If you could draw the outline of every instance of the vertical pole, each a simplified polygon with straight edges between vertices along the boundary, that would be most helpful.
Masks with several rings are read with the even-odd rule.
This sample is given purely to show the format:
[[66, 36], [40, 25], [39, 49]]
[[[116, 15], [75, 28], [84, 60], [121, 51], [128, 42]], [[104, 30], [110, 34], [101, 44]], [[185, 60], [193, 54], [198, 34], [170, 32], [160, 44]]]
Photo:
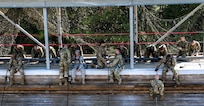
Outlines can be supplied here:
[[49, 70], [50, 69], [50, 65], [49, 52], [49, 44], [48, 40], [49, 42], [48, 35], [48, 17], [47, 8], [43, 8], [44, 22], [44, 33], [45, 45], [46, 49], [45, 47], [46, 55], [46, 69]]
[[134, 6], [134, 17], [135, 21], [134, 19], [135, 25], [135, 39], [134, 39], [137, 44], [138, 42], [138, 7], [136, 6]]
[[133, 13], [134, 15], [133, 11], [134, 13], [133, 8], [135, 7], [131, 6], [129, 8], [129, 16], [130, 30], [130, 68], [133, 69], [134, 67], [134, 16]]
[[62, 33], [61, 20], [61, 7], [57, 8], [58, 13], [57, 16], [58, 14], [57, 19], [57, 26], [58, 36], [58, 40], [59, 48], [62, 48]]

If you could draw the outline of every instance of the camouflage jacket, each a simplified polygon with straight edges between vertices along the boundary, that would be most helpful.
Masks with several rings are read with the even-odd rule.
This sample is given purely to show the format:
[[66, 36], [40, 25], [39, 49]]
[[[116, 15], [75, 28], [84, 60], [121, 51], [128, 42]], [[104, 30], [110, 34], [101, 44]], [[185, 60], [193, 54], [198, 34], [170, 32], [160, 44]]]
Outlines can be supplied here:
[[193, 51], [196, 53], [200, 51], [201, 49], [200, 43], [197, 41], [195, 41], [195, 45], [193, 45], [189, 44], [188, 46], [188, 50]]
[[123, 59], [121, 54], [117, 54], [114, 59], [109, 65], [111, 66], [109, 67], [113, 67], [124, 68], [124, 66]]
[[60, 53], [60, 62], [65, 62], [70, 63], [71, 61], [71, 55], [69, 49], [65, 48], [63, 48], [61, 49], [59, 55]]
[[167, 56], [163, 57], [163, 59], [159, 61], [159, 65], [158, 63], [157, 68], [159, 68], [161, 64], [164, 64], [165, 67], [170, 67], [173, 66], [174, 68], [177, 63], [175, 58], [173, 56], [171, 60], [167, 60], [166, 57]]
[[151, 80], [150, 83], [151, 87], [152, 87], [155, 94], [159, 94], [161, 90], [162, 92], [164, 89], [164, 85], [162, 81], [160, 80], [153, 79], [155, 80]]

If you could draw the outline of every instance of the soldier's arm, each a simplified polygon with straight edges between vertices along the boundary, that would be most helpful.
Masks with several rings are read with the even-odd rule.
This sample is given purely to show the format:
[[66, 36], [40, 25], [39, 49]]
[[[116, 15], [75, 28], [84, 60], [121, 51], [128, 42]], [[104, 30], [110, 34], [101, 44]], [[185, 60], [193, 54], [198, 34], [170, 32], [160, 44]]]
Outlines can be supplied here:
[[112, 62], [108, 65], [111, 67], [115, 66], [118, 62], [119, 61], [119, 57], [117, 56], [116, 56], [113, 61], [114, 62]]
[[173, 56], [172, 65], [175, 66], [176, 66], [177, 62], [175, 58]]
[[72, 59], [71, 54], [69, 50], [69, 49], [66, 50], [68, 57], [68, 63], [71, 63]]
[[161, 65], [163, 63], [166, 61], [166, 57], [162, 58], [164, 59], [161, 59], [156, 67], [157, 70]]
[[44, 52], [42, 48], [43, 47], [40, 47], [41, 57], [44, 57]]
[[196, 50], [197, 54], [201, 49], [200, 43], [198, 41], [197, 44], [197, 52]]
[[10, 70], [12, 66], [12, 61], [13, 63], [12, 57], [9, 61], [8, 66], [9, 64], [8, 70]]
[[82, 56], [80, 56], [79, 60], [80, 62], [79, 69], [83, 69], [84, 67], [84, 60]]

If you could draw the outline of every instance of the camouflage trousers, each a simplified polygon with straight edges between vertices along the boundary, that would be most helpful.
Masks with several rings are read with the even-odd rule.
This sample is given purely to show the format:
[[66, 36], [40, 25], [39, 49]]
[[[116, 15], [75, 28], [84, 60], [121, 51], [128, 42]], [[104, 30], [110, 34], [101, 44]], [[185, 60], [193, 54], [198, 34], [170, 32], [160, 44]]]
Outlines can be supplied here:
[[117, 68], [112, 68], [110, 71], [110, 79], [114, 79], [114, 76], [116, 80], [117, 79], [119, 81], [121, 79], [120, 72], [124, 70], [124, 67], [115, 67]]
[[150, 97], [151, 96], [153, 96], [158, 94], [162, 96], [164, 95], [164, 89], [160, 89], [160, 90], [155, 92], [153, 87], [149, 88]]
[[18, 72], [20, 73], [21, 83], [23, 86], [25, 82], [24, 70], [22, 68], [18, 70], [14, 69], [11, 69], [10, 72], [10, 77], [9, 81], [10, 85], [13, 85], [14, 79], [14, 75], [17, 71]]
[[178, 74], [177, 70], [174, 69], [174, 66], [169, 67], [165, 66], [163, 68], [162, 75], [162, 79], [164, 84], [166, 79], [166, 72], [167, 74], [168, 70], [171, 70], [173, 73], [173, 80], [175, 80], [178, 85], [179, 81]]
[[60, 69], [59, 72], [60, 70], [59, 75], [59, 79], [68, 78], [68, 71], [69, 67], [68, 69], [68, 63], [66, 62], [60, 62], [59, 65]]

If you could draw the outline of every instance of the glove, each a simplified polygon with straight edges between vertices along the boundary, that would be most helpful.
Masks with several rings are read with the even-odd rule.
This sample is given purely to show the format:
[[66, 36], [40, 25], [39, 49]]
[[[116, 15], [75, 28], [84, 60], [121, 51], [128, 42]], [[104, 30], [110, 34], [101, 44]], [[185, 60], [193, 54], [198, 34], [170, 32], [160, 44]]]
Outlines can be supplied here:
[[158, 68], [156, 68], [155, 71], [158, 71]]

